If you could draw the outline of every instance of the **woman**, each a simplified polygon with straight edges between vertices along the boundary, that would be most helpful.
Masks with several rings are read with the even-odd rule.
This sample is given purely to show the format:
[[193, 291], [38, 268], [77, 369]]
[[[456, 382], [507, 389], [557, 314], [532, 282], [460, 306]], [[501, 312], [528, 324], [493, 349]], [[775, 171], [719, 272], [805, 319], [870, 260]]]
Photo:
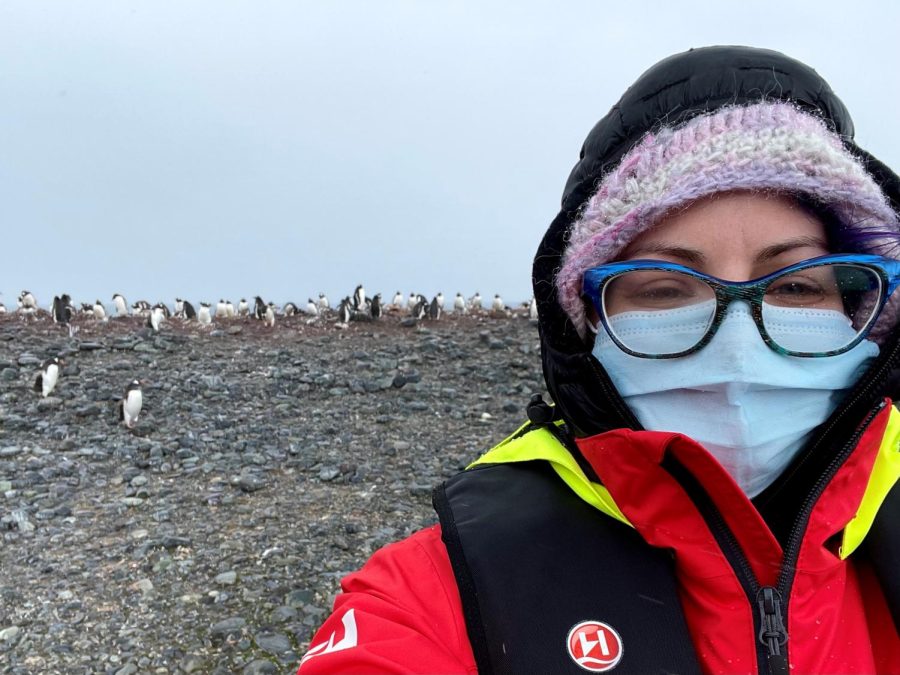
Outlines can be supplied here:
[[897, 208], [900, 186], [894, 173], [854, 144], [852, 123], [840, 100], [811, 68], [773, 51], [714, 46], [674, 55], [645, 73], [590, 133], [566, 187], [562, 209], [538, 248], [534, 268], [545, 378], [555, 407], [533, 399], [527, 425], [434, 493], [440, 524], [376, 553], [361, 571], [345, 579], [333, 613], [313, 640], [299, 672], [581, 672], [834, 673], [899, 672], [900, 533], [890, 515], [899, 516], [900, 416], [889, 400], [900, 348], [896, 326], [900, 300], [892, 295], [900, 279]]

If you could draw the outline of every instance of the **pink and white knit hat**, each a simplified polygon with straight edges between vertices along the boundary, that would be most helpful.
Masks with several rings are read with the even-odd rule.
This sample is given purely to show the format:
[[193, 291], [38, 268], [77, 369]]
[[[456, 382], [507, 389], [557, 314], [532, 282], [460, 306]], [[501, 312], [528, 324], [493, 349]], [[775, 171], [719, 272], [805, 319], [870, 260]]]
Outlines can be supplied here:
[[[617, 167], [603, 179], [596, 193], [589, 199], [571, 229], [561, 268], [556, 276], [559, 302], [582, 337], [587, 333], [587, 319], [581, 295], [582, 275], [586, 270], [614, 259], [629, 243], [660, 220], [666, 213], [713, 193], [738, 190], [767, 191], [808, 195], [832, 211], [843, 227], [865, 231], [898, 231], [897, 217], [877, 184], [857, 159], [844, 148], [839, 137], [827, 129], [822, 121], [790, 104], [773, 102], [722, 108], [713, 113], [695, 117], [682, 126], [649, 132], [625, 155]], [[865, 242], [865, 252], [883, 253], [885, 241], [875, 238]]]

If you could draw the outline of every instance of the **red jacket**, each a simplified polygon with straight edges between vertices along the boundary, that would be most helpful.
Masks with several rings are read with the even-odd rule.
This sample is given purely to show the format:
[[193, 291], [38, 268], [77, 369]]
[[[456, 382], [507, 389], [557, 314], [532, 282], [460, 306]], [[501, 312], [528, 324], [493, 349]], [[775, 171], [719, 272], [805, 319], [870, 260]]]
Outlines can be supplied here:
[[[736, 537], [760, 584], [774, 586], [782, 563], [782, 549], [755, 508], [713, 457], [692, 440], [672, 433], [617, 430], [578, 441], [579, 448], [609, 491], [617, 506], [649, 545], [673, 550], [681, 604], [701, 667], [707, 673], [757, 672], [753, 607], [698, 510], [685, 491], [660, 464], [666, 454], [676, 457], [702, 485]], [[300, 675], [328, 673], [477, 673], [464, 622], [460, 596], [438, 525], [378, 551], [360, 571], [345, 578], [332, 613], [313, 639], [300, 667]], [[802, 542], [788, 605], [790, 673], [900, 673], [900, 641], [881, 589], [868, 566], [859, 557], [840, 558], [841, 531], [857, 515], [884, 437], [890, 405], [872, 421], [848, 459], [825, 488], [811, 512]]]

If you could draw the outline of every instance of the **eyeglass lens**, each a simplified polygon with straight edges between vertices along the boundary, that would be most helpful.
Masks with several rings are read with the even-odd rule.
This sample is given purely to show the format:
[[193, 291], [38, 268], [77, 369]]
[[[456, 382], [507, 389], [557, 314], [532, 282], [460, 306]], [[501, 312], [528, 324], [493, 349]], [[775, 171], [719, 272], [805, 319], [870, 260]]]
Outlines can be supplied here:
[[[850, 344], [869, 324], [878, 308], [881, 295], [881, 277], [871, 269], [848, 263], [834, 263], [796, 270], [768, 281], [762, 303], [762, 319], [765, 330], [778, 346], [790, 352], [815, 353], [839, 350]], [[611, 332], [617, 341], [630, 350], [641, 354], [662, 356], [680, 353], [691, 349], [703, 339], [714, 319], [717, 304], [715, 290], [703, 279], [673, 270], [631, 270], [613, 278], [605, 285], [602, 297], [603, 309]]]

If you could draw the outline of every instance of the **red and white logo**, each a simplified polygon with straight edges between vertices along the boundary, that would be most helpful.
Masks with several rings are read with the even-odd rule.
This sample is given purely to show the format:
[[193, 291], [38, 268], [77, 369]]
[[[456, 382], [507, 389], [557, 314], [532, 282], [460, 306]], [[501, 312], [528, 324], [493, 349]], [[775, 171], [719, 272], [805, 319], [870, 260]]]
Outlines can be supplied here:
[[567, 647], [569, 655], [578, 665], [586, 670], [599, 673], [611, 670], [619, 663], [623, 654], [623, 646], [621, 638], [617, 632], [607, 624], [596, 621], [584, 621], [575, 625], [569, 632], [567, 639]]

